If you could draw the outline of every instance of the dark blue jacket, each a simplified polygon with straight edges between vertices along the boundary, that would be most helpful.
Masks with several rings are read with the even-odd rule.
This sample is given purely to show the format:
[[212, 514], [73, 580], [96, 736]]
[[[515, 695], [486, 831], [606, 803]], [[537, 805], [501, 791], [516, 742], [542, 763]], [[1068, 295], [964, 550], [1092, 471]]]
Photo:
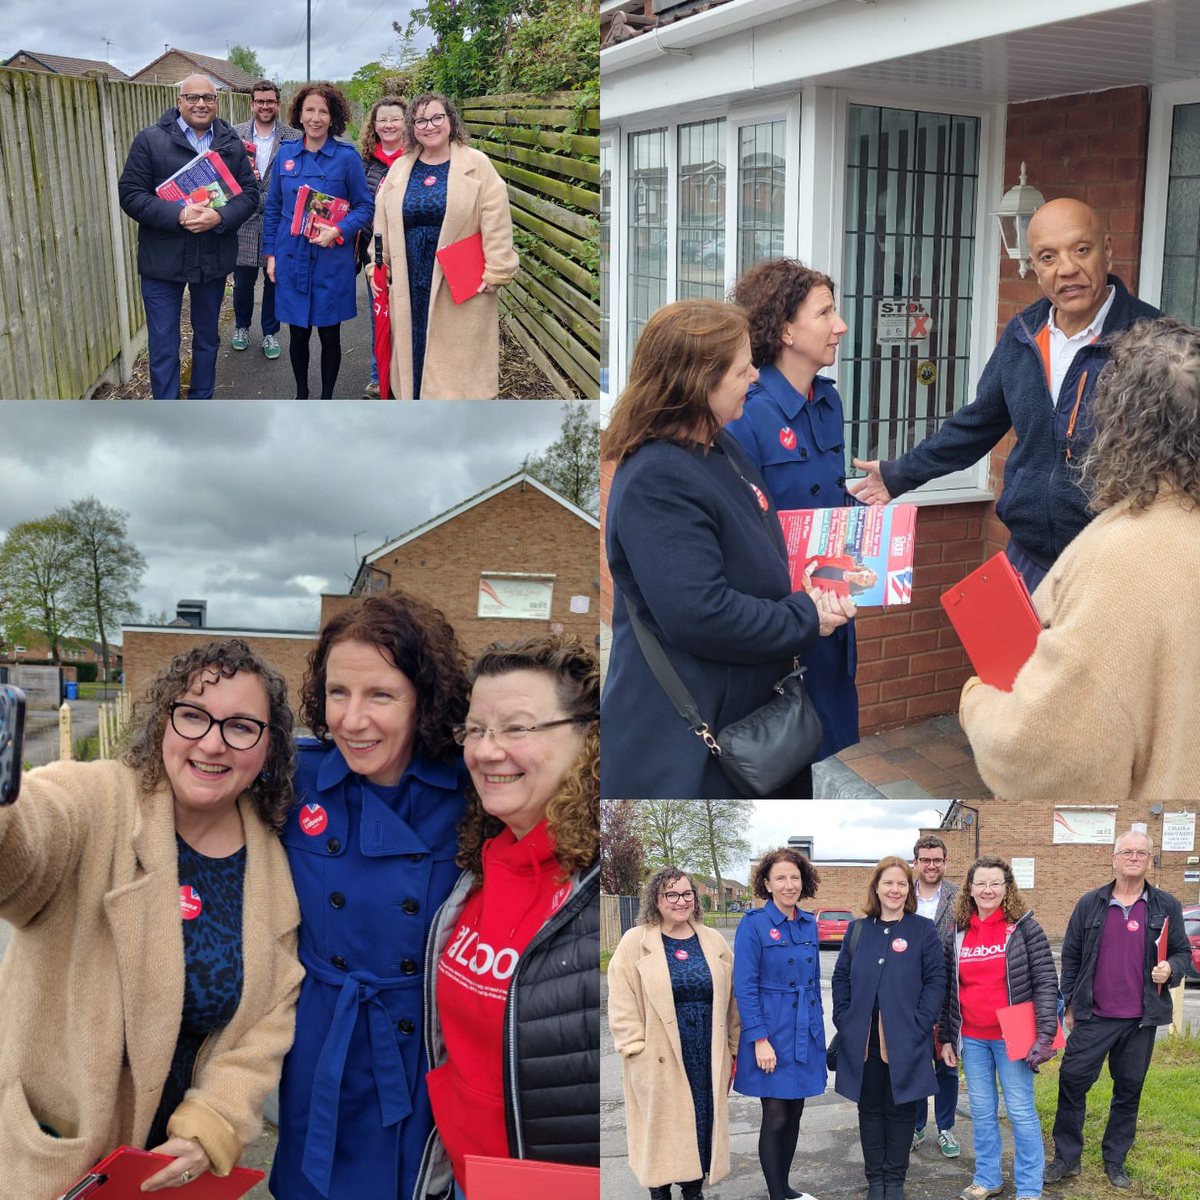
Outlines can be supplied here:
[[[1079, 349], [1063, 381], [1057, 405], [1053, 402], [1041, 354], [1035, 339], [1048, 321], [1051, 303], [1044, 297], [1009, 321], [980, 378], [975, 401], [952, 416], [937, 432], [897, 460], [880, 463], [883, 479], [893, 497], [949, 472], [968, 467], [993, 448], [1012, 427], [1018, 438], [1005, 464], [1003, 489], [996, 511], [1013, 538], [1032, 558], [1048, 568], [1092, 517], [1077, 467], [1092, 437], [1091, 404], [1099, 374], [1110, 358], [1110, 335], [1160, 315], [1158, 310], [1132, 297], [1119, 278], [1113, 275], [1107, 277], [1116, 294], [1098, 340]], [[1077, 396], [1081, 397], [1073, 436], [1067, 435]]]
[[[779, 370], [769, 364], [761, 369], [759, 381], [747, 394], [743, 416], [729, 425], [727, 431], [734, 436], [763, 475], [769, 496], [779, 510], [839, 507], [857, 503], [845, 489], [845, 439], [842, 403], [832, 380], [818, 374], [812, 384], [812, 402], [795, 390]], [[822, 759], [858, 742], [858, 698], [855, 682], [857, 656], [853, 621], [814, 643], [803, 656], [806, 667], [805, 685], [822, 721], [823, 737], [817, 757]]]
[[792, 592], [781, 529], [764, 492], [762, 478], [724, 432], [710, 451], [665, 441], [649, 441], [620, 463], [614, 475], [606, 516], [607, 554], [615, 588], [612, 653], [600, 710], [605, 742], [601, 768], [601, 795], [614, 798], [725, 797], [734, 792], [715, 760], [672, 705], [643, 658], [625, 610], [625, 596], [659, 641], [711, 728], [716, 731], [769, 701], [773, 684], [791, 669], [793, 655], [803, 656], [818, 636], [819, 619], [809, 596]]
[[850, 946], [854, 922], [847, 931], [832, 977], [833, 1022], [840, 1035], [835, 1091], [856, 1102], [860, 1096], [864, 1058], [875, 1004], [879, 1005], [887, 1051], [894, 1103], [901, 1104], [934, 1094], [937, 1087], [933, 1064], [932, 1028], [941, 1011], [946, 987], [946, 961], [934, 922], [908, 912], [897, 922], [886, 923], [867, 917], [852, 956]]
[[[355, 277], [356, 273], [355, 234], [372, 226], [375, 202], [367, 184], [361, 157], [355, 146], [328, 138], [319, 151], [307, 152], [302, 140], [280, 144], [273, 165], [264, 213], [263, 256], [275, 255], [276, 315], [282, 323], [300, 326], [330, 326], [356, 317]], [[297, 194], [302, 185], [349, 201], [350, 209], [338, 223], [343, 243], [320, 249], [304, 237], [289, 233]]]
[[213, 120], [211, 149], [217, 151], [243, 191], [218, 210], [221, 222], [213, 229], [197, 235], [179, 226], [180, 204], [157, 197], [154, 189], [195, 157], [197, 153], [177, 124], [181, 112], [175, 107], [164, 114], [157, 124], [139, 132], [133, 141], [117, 187], [121, 209], [138, 224], [138, 272], [146, 278], [175, 282], [206, 283], [229, 275], [236, 264], [238, 249], [237, 229], [256, 212], [260, 198], [251, 163], [240, 137], [230, 125], [219, 118]]
[[352, 772], [335, 746], [300, 738], [295, 786], [297, 802], [282, 833], [301, 910], [299, 953], [306, 972], [299, 999], [295, 1042], [284, 1063], [280, 1092], [279, 1142], [270, 1179], [271, 1194], [291, 1200], [341, 1199], [390, 1200], [411, 1195], [433, 1119], [424, 1080], [428, 1067], [422, 1041], [424, 949], [433, 917], [458, 879], [456, 826], [464, 808], [465, 769], [459, 764], [433, 763], [415, 756], [401, 781], [399, 797], [387, 800]]

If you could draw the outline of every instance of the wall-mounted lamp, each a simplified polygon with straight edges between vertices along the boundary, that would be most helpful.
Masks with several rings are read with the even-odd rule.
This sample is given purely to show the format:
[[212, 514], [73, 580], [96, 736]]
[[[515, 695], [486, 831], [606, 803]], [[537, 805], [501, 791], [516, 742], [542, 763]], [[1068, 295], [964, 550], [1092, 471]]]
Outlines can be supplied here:
[[991, 214], [998, 221], [1004, 247], [1009, 257], [1019, 261], [1019, 275], [1024, 279], [1028, 268], [1028, 227], [1033, 214], [1046, 201], [1040, 191], [1027, 184], [1026, 164], [1022, 161], [1019, 183], [1006, 192], [998, 209]]

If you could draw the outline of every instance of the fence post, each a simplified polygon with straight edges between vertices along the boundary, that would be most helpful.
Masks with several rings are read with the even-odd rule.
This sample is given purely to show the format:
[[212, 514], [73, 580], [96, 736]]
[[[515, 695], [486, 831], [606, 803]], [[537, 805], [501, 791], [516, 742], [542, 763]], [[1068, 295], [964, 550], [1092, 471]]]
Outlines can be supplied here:
[[72, 733], [72, 715], [69, 703], [64, 701], [59, 710], [59, 760], [69, 761], [73, 758]]
[[98, 711], [99, 758], [104, 759], [109, 758], [109, 740], [108, 719], [109, 705], [101, 704]]

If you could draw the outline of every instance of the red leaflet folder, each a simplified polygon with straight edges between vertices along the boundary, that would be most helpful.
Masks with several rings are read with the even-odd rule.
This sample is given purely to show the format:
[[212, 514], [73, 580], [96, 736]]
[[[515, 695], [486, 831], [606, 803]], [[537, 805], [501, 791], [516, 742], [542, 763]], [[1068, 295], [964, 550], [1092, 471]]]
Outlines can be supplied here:
[[[997, 1009], [997, 1017], [1001, 1028], [1007, 1056], [1011, 1061], [1025, 1058], [1033, 1047], [1036, 1037], [1035, 1009], [1032, 1001], [1027, 1001], [1020, 1004]], [[1060, 1022], [1051, 1046], [1055, 1049], [1061, 1049], [1065, 1044], [1065, 1039]]]
[[[1166, 961], [1168, 948], [1167, 935], [1168, 935], [1169, 917], [1164, 917], [1162, 930], [1159, 936], [1156, 940], [1156, 962], [1159, 963]], [[1163, 986], [1161, 983], [1157, 985], [1158, 994], [1161, 994]]]
[[[61, 1196], [58, 1200], [83, 1200], [92, 1196], [96, 1200], [142, 1200], [141, 1184], [174, 1160], [171, 1156], [123, 1146], [111, 1153]], [[179, 1192], [184, 1200], [234, 1200], [245, 1195], [264, 1178], [264, 1172], [236, 1166], [228, 1176], [218, 1177], [207, 1171], [180, 1189], [169, 1189], [172, 1193]]]
[[466, 1155], [465, 1159], [467, 1176], [465, 1191], [471, 1200], [512, 1200], [515, 1196], [525, 1200], [600, 1200], [600, 1169], [536, 1161]]
[[1033, 653], [1042, 627], [1022, 578], [1002, 551], [995, 555], [941, 596], [941, 602], [980, 679], [991, 686], [1010, 692], [1019, 670]]
[[436, 250], [436, 256], [441, 265], [455, 305], [460, 304], [477, 294], [482, 283], [485, 264], [481, 233], [476, 234]]

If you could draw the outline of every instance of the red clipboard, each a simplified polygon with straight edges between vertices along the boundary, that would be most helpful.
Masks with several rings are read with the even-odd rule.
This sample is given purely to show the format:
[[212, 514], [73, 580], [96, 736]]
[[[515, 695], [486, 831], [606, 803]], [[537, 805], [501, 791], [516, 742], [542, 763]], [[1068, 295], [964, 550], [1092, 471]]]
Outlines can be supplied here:
[[436, 256], [442, 267], [445, 279], [455, 304], [460, 304], [477, 294], [482, 283], [485, 265], [481, 233], [477, 232], [471, 236], [436, 250]]
[[600, 1200], [600, 1169], [538, 1161], [467, 1155], [465, 1159], [467, 1177], [465, 1191], [472, 1200], [512, 1200], [515, 1196], [525, 1200]]
[[1042, 626], [1023, 580], [1004, 553], [999, 552], [941, 596], [941, 602], [980, 679], [985, 683], [1005, 691], [1011, 691], [1016, 675], [1034, 651]]
[[[1002, 1033], [1007, 1055], [1010, 1060], [1024, 1059], [1033, 1047], [1036, 1037], [1035, 1007], [1032, 1001], [1027, 1001], [1020, 1004], [997, 1009], [997, 1016]], [[1052, 1044], [1053, 1049], [1061, 1049], [1066, 1045], [1061, 1023], [1059, 1023]]]
[[[1167, 938], [1169, 925], [1169, 917], [1164, 917], [1163, 926], [1158, 938], [1156, 940], [1156, 963], [1161, 963], [1167, 960], [1168, 946]], [[1158, 995], [1162, 993], [1163, 984], [1157, 984]]]
[[[112, 1152], [62, 1195], [58, 1200], [82, 1200], [93, 1197], [97, 1200], [141, 1200], [140, 1184], [175, 1160], [170, 1156], [123, 1146]], [[183, 1200], [239, 1200], [265, 1177], [263, 1172], [236, 1166], [228, 1176], [218, 1177], [207, 1171], [188, 1184], [171, 1190]]]

